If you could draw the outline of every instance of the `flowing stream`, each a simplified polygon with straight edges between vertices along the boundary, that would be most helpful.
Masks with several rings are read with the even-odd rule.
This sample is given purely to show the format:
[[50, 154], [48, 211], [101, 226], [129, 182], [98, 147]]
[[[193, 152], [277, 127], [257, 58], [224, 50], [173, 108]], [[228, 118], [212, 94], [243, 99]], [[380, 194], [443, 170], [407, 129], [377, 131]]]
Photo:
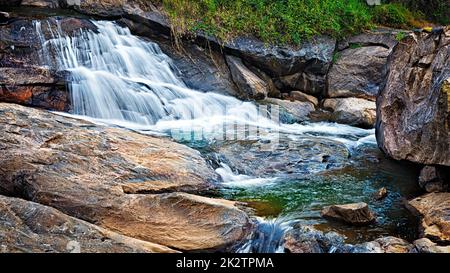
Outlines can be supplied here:
[[[323, 230], [335, 230], [346, 235], [351, 243], [374, 238], [381, 235], [395, 235], [408, 238], [410, 221], [398, 201], [413, 194], [414, 189], [410, 187], [412, 175], [397, 163], [385, 159], [377, 149], [373, 130], [368, 130], [327, 122], [297, 124], [283, 124], [278, 121], [278, 108], [260, 106], [210, 91], [202, 92], [190, 89], [175, 75], [176, 68], [169, 57], [163, 53], [157, 44], [132, 35], [128, 29], [107, 21], [94, 21], [97, 31], [81, 30], [71, 36], [64, 35], [60, 25], [52, 27], [50, 22], [35, 20], [35, 27], [42, 44], [40, 53], [43, 64], [69, 72], [69, 87], [72, 98], [73, 110], [71, 114], [100, 123], [127, 128], [149, 134], [165, 135], [198, 149], [213, 161], [217, 172], [223, 180], [222, 197], [248, 202], [260, 218], [258, 233], [253, 240], [241, 247], [240, 252], [276, 252], [282, 249], [282, 234], [296, 222], [305, 222]], [[318, 214], [321, 207], [328, 204], [367, 201], [379, 216], [378, 224], [363, 228], [351, 228], [326, 222]], [[273, 172], [258, 171], [245, 163], [267, 164], [274, 152], [274, 146], [281, 157], [287, 155], [289, 160], [296, 160], [292, 169], [287, 170], [274, 168]], [[247, 153], [246, 146], [258, 143], [253, 161], [232, 161], [240, 156], [229, 152], [231, 145], [239, 145]], [[387, 186], [390, 193], [385, 201], [375, 202], [370, 197], [381, 186]], [[301, 145], [292, 150], [281, 148], [285, 143]], [[263, 154], [261, 146], [272, 142], [269, 152]], [[304, 161], [296, 159], [299, 155], [305, 155]], [[311, 160], [316, 154], [321, 156], [317, 161]]]

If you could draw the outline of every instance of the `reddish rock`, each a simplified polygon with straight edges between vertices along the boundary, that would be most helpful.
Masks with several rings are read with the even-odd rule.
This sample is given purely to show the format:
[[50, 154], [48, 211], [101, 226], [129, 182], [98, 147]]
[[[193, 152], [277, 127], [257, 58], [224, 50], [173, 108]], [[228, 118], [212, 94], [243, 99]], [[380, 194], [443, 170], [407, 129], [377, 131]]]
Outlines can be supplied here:
[[321, 212], [321, 216], [328, 219], [340, 221], [350, 224], [355, 225], [367, 225], [373, 223], [376, 219], [375, 215], [369, 208], [367, 204], [362, 202], [360, 203], [349, 204], [341, 205], [333, 205], [323, 208]]

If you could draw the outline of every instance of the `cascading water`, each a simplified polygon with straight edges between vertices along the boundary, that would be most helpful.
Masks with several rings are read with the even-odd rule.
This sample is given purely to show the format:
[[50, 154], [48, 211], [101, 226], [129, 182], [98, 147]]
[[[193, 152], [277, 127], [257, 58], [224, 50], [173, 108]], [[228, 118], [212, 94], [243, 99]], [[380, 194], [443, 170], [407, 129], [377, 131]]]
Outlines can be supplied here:
[[[199, 92], [187, 88], [183, 82], [175, 76], [171, 59], [163, 53], [157, 44], [142, 40], [132, 35], [127, 28], [123, 28], [112, 22], [102, 21], [94, 22], [99, 31], [83, 30], [73, 37], [65, 36], [59, 24], [54, 32], [48, 21], [48, 26], [42, 26], [40, 21], [36, 21], [36, 28], [42, 43], [42, 61], [46, 64], [61, 70], [69, 71], [71, 76], [69, 87], [72, 96], [73, 114], [87, 116], [94, 118], [119, 122], [128, 122], [140, 125], [155, 125], [158, 121], [193, 120], [209, 117], [221, 116], [226, 113], [228, 118], [235, 119], [242, 119], [246, 118], [256, 122], [257, 110], [253, 104], [211, 92], [207, 93]], [[53, 37], [47, 41], [44, 37], [42, 27], [47, 27]], [[47, 57], [52, 50], [56, 53], [56, 63], [50, 61]]]
[[[73, 107], [72, 114], [84, 116], [135, 129], [144, 129], [162, 131], [184, 127], [190, 129], [195, 128], [208, 129], [213, 132], [225, 124], [243, 124], [273, 129], [287, 133], [297, 134], [319, 133], [325, 137], [337, 138], [354, 146], [359, 139], [369, 136], [369, 140], [373, 141], [373, 131], [360, 129], [344, 125], [322, 123], [311, 125], [280, 125], [277, 121], [269, 118], [267, 113], [262, 113], [252, 102], [244, 102], [232, 97], [210, 92], [205, 93], [190, 89], [175, 75], [171, 59], [163, 53], [157, 44], [143, 40], [131, 34], [129, 30], [109, 21], [94, 21], [97, 31], [80, 29], [76, 34], [69, 36], [64, 33], [58, 21], [55, 29], [50, 21], [43, 25], [41, 21], [35, 21], [35, 27], [42, 43], [41, 58], [42, 63], [56, 69], [70, 72], [69, 89], [71, 94]], [[45, 39], [44, 28], [50, 33], [51, 39]], [[52, 53], [56, 56], [54, 62], [49, 57]], [[346, 136], [352, 136], [351, 141]]]
[[[36, 21], [35, 26], [41, 41], [42, 47], [40, 54], [42, 63], [56, 69], [69, 71], [68, 85], [72, 98], [72, 114], [98, 122], [126, 127], [148, 133], [158, 132], [166, 134], [170, 130], [184, 128], [196, 131], [217, 133], [208, 136], [216, 137], [227, 124], [237, 125], [256, 126], [260, 129], [255, 136], [256, 130], [245, 133], [245, 139], [262, 138], [271, 141], [280, 133], [294, 142], [302, 138], [320, 139], [324, 138], [343, 144], [351, 150], [363, 144], [375, 145], [374, 130], [366, 130], [344, 125], [331, 123], [281, 124], [275, 119], [271, 119], [261, 112], [255, 104], [241, 101], [235, 98], [211, 92], [200, 92], [189, 88], [173, 73], [176, 69], [168, 56], [163, 53], [157, 44], [133, 36], [127, 28], [123, 28], [112, 22], [94, 21], [97, 31], [87, 30], [80, 30], [70, 36], [65, 34], [57, 21], [55, 28], [54, 22]], [[237, 189], [239, 194], [246, 191], [249, 197], [265, 198], [263, 189], [270, 189], [266, 192], [275, 196], [284, 196], [277, 189], [290, 193], [286, 200], [293, 200], [296, 195], [306, 199], [320, 192], [327, 192], [330, 186], [328, 182], [318, 181], [314, 184], [302, 184], [297, 181], [284, 181], [274, 177], [256, 177], [237, 173], [224, 163], [220, 162], [216, 171], [222, 178], [224, 187]], [[240, 252], [276, 252], [282, 250], [282, 235], [290, 226], [279, 218], [274, 220], [261, 220], [254, 238], [239, 249]], [[357, 177], [353, 184], [357, 185], [361, 178]], [[343, 200], [349, 196], [345, 194], [341, 194]], [[334, 189], [330, 196], [337, 194]], [[311, 204], [318, 202], [314, 199]]]

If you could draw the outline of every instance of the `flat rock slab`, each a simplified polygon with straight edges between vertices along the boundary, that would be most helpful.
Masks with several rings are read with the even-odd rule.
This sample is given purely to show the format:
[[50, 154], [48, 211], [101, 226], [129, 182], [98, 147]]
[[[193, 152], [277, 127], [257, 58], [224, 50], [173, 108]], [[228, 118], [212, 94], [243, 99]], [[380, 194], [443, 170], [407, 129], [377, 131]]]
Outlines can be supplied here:
[[360, 202], [362, 203], [356, 203], [340, 205], [333, 205], [324, 207], [321, 212], [321, 216], [328, 219], [336, 220], [344, 222], [353, 225], [367, 225], [373, 223], [376, 219], [375, 214], [371, 211], [366, 203]]
[[[246, 214], [235, 206], [234, 202], [203, 197], [173, 191], [187, 191], [195, 193], [213, 188], [218, 176], [206, 163], [198, 151], [165, 139], [147, 136], [125, 130], [98, 126], [85, 121], [64, 117], [44, 111], [11, 104], [0, 103], [0, 149], [2, 153], [0, 160], [0, 194], [14, 196], [55, 208], [66, 214], [131, 237], [181, 250], [200, 250], [222, 248], [244, 238], [249, 230], [250, 221]], [[162, 193], [160, 194], [126, 194], [131, 193]]]

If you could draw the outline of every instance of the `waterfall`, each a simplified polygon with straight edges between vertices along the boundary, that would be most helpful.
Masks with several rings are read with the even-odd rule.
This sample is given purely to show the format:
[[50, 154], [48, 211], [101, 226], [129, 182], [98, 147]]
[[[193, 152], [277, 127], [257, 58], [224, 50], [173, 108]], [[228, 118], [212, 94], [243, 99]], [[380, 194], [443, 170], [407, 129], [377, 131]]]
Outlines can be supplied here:
[[[145, 41], [131, 34], [129, 29], [121, 27], [112, 22], [104, 21], [93, 22], [97, 28], [97, 32], [90, 30], [81, 30], [73, 36], [68, 36], [64, 34], [58, 21], [56, 31], [48, 20], [46, 27], [40, 21], [36, 21], [35, 26], [42, 45], [41, 60], [44, 64], [52, 66], [59, 70], [70, 71], [69, 89], [71, 94], [73, 109], [73, 114], [114, 121], [128, 121], [132, 123], [143, 125], [154, 125], [159, 121], [194, 120], [205, 117], [221, 116], [227, 114], [227, 117], [240, 119], [245, 118], [256, 120], [257, 110], [253, 104], [240, 101], [232, 97], [211, 92], [205, 93], [189, 89], [174, 73], [175, 69], [170, 58], [164, 54], [156, 43]], [[44, 26], [50, 31], [51, 38], [46, 40], [43, 31]], [[53, 51], [56, 57], [56, 62], [50, 61], [48, 57]]]
[[92, 21], [98, 30], [80, 29], [69, 35], [64, 33], [59, 21], [46, 21], [34, 21], [35, 28], [41, 44], [40, 56], [42, 63], [55, 69], [69, 72], [68, 87], [70, 91], [72, 104], [72, 114], [93, 120], [139, 130], [154, 130], [160, 132], [182, 128], [216, 132], [226, 124], [243, 124], [290, 134], [321, 136], [343, 142], [350, 147], [358, 145], [358, 140], [365, 137], [365, 141], [374, 142], [373, 130], [365, 130], [345, 125], [326, 123], [285, 125], [271, 119], [266, 108], [260, 109], [251, 102], [243, 102], [233, 97], [211, 92], [202, 92], [190, 89], [175, 74], [176, 69], [171, 60], [160, 48], [157, 44], [140, 38], [131, 34], [130, 30], [110, 21]]

